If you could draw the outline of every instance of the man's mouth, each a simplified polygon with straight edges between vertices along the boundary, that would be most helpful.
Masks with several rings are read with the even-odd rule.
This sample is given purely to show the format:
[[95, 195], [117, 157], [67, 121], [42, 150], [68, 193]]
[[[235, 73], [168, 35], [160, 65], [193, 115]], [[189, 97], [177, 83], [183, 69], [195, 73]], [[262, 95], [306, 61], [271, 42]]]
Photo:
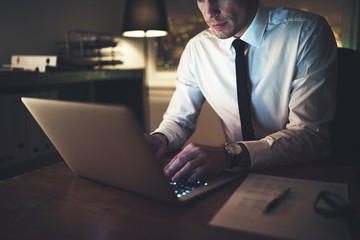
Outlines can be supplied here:
[[216, 30], [221, 30], [226, 24], [226, 22], [222, 23], [214, 24], [211, 25], [213, 29], [214, 28]]

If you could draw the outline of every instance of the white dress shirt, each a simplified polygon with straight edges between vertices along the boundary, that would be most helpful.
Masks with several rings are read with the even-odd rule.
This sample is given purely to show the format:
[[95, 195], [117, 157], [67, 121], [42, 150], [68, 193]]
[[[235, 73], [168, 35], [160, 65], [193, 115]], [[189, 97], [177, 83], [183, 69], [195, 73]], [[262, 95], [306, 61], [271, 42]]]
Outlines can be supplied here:
[[235, 50], [231, 45], [235, 38], [218, 39], [211, 29], [207, 29], [190, 40], [184, 51], [179, 64], [175, 91], [163, 120], [156, 132], [161, 132], [168, 138], [170, 150], [179, 149], [195, 130], [197, 118], [206, 99], [221, 119], [226, 138], [230, 141], [243, 142], [249, 151], [251, 159], [251, 168], [255, 169], [306, 162], [324, 157], [329, 154], [331, 148], [330, 139], [331, 135], [330, 126], [335, 112], [337, 67], [337, 53], [336, 44], [331, 29], [323, 17], [300, 11], [281, 8], [269, 10], [259, 3], [258, 11], [253, 21], [241, 39], [247, 43], [247, 57], [249, 72], [249, 89], [251, 97], [251, 109], [256, 141], [242, 141], [242, 136], [236, 91]]

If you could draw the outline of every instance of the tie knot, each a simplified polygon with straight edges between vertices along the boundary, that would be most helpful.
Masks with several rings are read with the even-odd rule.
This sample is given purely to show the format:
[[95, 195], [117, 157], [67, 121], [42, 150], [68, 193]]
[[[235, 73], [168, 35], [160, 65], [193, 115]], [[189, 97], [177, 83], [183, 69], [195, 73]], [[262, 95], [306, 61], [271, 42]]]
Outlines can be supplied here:
[[235, 39], [237, 40], [234, 40], [232, 44], [236, 51], [236, 53], [243, 53], [244, 51], [245, 46], [245, 42], [239, 39]]

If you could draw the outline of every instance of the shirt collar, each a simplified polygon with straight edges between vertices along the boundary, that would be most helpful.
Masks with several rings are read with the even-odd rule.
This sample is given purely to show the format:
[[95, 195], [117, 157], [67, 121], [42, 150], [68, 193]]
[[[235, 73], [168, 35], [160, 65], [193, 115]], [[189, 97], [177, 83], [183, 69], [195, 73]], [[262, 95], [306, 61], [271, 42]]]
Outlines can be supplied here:
[[238, 38], [232, 37], [228, 38], [223, 40], [222, 39], [224, 48], [228, 50], [229, 51], [231, 51], [233, 41]]
[[[254, 19], [244, 34], [241, 38], [241, 40], [242, 40], [248, 44], [253, 46], [258, 47], [261, 45], [266, 27], [267, 25], [268, 17], [269, 13], [267, 9], [263, 6], [261, 2], [259, 0], [258, 9], [256, 15]], [[223, 40], [223, 44], [224, 48], [230, 50], [232, 46], [232, 42], [236, 39], [235, 37], [231, 37]]]
[[240, 39], [251, 45], [255, 47], [259, 47], [261, 44], [263, 40], [265, 30], [267, 25], [269, 14], [268, 9], [265, 8], [259, 0], [258, 9], [258, 10], [254, 19], [246, 31]]

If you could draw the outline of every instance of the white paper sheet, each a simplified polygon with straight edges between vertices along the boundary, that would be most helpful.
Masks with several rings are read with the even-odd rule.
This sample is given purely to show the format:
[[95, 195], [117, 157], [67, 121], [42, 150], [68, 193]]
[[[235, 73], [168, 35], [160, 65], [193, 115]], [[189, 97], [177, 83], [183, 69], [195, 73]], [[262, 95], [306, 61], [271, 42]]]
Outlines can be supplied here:
[[[348, 193], [347, 184], [333, 183], [269, 176], [251, 173], [240, 186], [214, 217], [211, 221], [210, 225], [245, 231], [282, 238], [301, 239], [311, 240], [312, 239], [335, 239], [351, 239], [351, 235], [344, 219], [328, 219], [317, 214], [313, 209], [313, 203], [321, 190], [325, 190], [336, 193], [340, 196], [348, 203]], [[292, 187], [290, 193], [272, 212], [266, 214], [262, 213], [266, 205], [281, 192], [288, 187]]]

